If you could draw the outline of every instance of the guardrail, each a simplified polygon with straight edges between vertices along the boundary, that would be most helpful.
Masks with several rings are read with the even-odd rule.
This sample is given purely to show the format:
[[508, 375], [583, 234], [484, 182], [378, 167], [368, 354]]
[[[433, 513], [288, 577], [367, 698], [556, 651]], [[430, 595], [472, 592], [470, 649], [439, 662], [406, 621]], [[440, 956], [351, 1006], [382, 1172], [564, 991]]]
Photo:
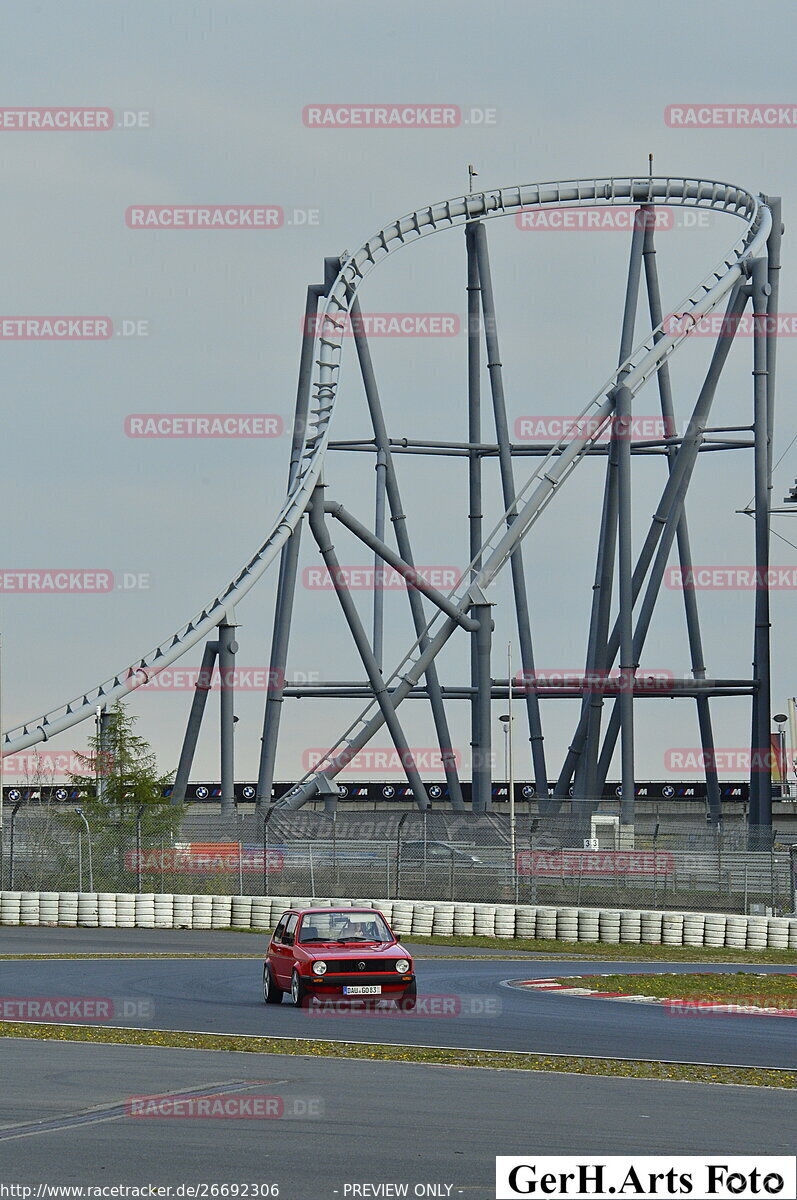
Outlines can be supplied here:
[[290, 896], [237, 896], [143, 893], [26, 892], [4, 891], [0, 893], [0, 926], [50, 926], [77, 927], [222, 929], [226, 928], [271, 929], [287, 907], [318, 905], [375, 907], [382, 911], [399, 937], [464, 935], [556, 939], [567, 941], [685, 946], [727, 947], [737, 949], [797, 949], [797, 917], [774, 917], [734, 914], [496, 904], [357, 898]]

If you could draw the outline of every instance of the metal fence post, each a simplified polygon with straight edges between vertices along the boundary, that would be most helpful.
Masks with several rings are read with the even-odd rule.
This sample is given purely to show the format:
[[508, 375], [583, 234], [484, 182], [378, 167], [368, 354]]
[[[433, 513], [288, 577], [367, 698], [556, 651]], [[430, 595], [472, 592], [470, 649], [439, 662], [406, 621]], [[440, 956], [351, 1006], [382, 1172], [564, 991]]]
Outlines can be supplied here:
[[309, 852], [310, 884], [311, 897], [315, 898], [314, 864], [314, 863], [312, 842], [308, 844]]
[[20, 799], [14, 805], [12, 809], [10, 824], [10, 850], [9, 873], [9, 889], [13, 891], [14, 883], [14, 848], [15, 826], [16, 816], [22, 800]]
[[397, 855], [396, 864], [396, 899], [400, 899], [401, 875], [401, 834], [403, 825], [410, 813], [404, 813], [399, 820], [396, 835], [396, 851]]
[[137, 888], [137, 893], [140, 894], [142, 890], [141, 843], [141, 822], [144, 809], [144, 805], [142, 803], [137, 810], [136, 820], [135, 848]]
[[268, 825], [271, 813], [273, 809], [269, 808], [264, 816], [263, 825], [263, 893], [265, 897], [269, 895], [268, 845]]

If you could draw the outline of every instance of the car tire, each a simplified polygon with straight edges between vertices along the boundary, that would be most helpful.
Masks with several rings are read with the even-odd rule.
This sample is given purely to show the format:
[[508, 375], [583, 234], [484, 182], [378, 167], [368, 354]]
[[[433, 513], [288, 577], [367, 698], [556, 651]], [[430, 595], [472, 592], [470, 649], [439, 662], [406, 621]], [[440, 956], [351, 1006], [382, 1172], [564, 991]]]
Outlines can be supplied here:
[[406, 990], [401, 998], [396, 1002], [397, 1006], [400, 1011], [415, 1011], [417, 1003], [417, 986], [414, 981]]
[[291, 980], [291, 1000], [295, 1007], [305, 1007], [307, 1003], [307, 993], [304, 985], [298, 972], [294, 969]]
[[284, 995], [283, 990], [278, 988], [275, 983], [270, 966], [265, 965], [263, 975], [263, 996], [265, 1004], [277, 1004], [281, 1003]]

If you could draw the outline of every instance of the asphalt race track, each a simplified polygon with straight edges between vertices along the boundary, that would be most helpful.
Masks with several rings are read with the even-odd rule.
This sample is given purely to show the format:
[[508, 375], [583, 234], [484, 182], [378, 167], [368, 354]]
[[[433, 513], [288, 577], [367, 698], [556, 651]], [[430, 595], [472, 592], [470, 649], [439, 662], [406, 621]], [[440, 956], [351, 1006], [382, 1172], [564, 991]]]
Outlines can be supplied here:
[[[344, 1185], [389, 1182], [422, 1183], [450, 1186], [452, 1200], [494, 1197], [494, 1155], [525, 1153], [714, 1153], [723, 1148], [738, 1153], [791, 1154], [797, 1105], [791, 1093], [777, 1090], [413, 1065], [391, 1062], [363, 1062], [134, 1047], [5, 1041], [2, 1045], [4, 1087], [0, 1091], [0, 1159], [4, 1179], [27, 1183], [94, 1184], [278, 1183], [280, 1200], [345, 1200]], [[259, 1121], [124, 1119], [117, 1110], [127, 1096], [249, 1084], [252, 1092], [321, 1099], [320, 1117]]]
[[[259, 959], [132, 959], [4, 962], [0, 979], [0, 998], [58, 996], [113, 998], [116, 1015], [101, 1023], [187, 1031], [325, 1038], [505, 1050], [671, 1060], [735, 1065], [797, 1068], [797, 1019], [727, 1015], [678, 1017], [659, 1006], [552, 995], [505, 985], [511, 980], [616, 970], [617, 964], [541, 960], [426, 958], [416, 959], [419, 996], [424, 999], [415, 1015], [397, 1013], [391, 1005], [372, 1013], [364, 1008], [342, 1006], [340, 1015], [319, 1015], [294, 1008], [286, 999], [281, 1006], [265, 1007], [261, 994], [262, 966]], [[786, 966], [751, 970], [751, 991], [767, 992], [759, 973], [792, 970]], [[717, 970], [715, 966], [680, 964], [664, 968], [672, 971]], [[632, 971], [662, 971], [662, 964], [633, 964]], [[152, 935], [139, 946], [159, 944]], [[116, 942], [120, 950], [128, 945], [124, 937]], [[9, 943], [0, 937], [0, 946], [7, 950]]]
[[[176, 1185], [194, 1183], [278, 1184], [281, 1200], [346, 1200], [346, 1185], [392, 1183], [436, 1186], [429, 1196], [480, 1198], [494, 1195], [494, 1155], [525, 1153], [792, 1153], [797, 1107], [795, 1093], [780, 1090], [383, 1062], [2, 1039], [2, 1088], [0, 1092], [0, 1162], [4, 1179], [27, 1183]], [[260, 1000], [260, 958], [25, 960], [0, 962], [0, 997], [110, 997], [139, 1007], [139, 1017], [116, 1017], [109, 1023], [155, 1028], [335, 1038], [782, 1066], [797, 1066], [797, 1027], [791, 1018], [672, 1017], [659, 1007], [547, 995], [506, 986], [505, 980], [602, 970], [601, 964], [481, 955], [468, 961], [445, 948], [418, 947], [419, 994], [452, 997], [470, 1011], [447, 1017], [312, 1017], [286, 1004], [268, 1008]], [[0, 953], [138, 952], [258, 954], [263, 939], [217, 932], [26, 929], [0, 929]], [[133, 1119], [124, 1108], [130, 1096], [220, 1091], [237, 1095], [278, 1095], [286, 1106], [281, 1120]], [[662, 970], [662, 964], [634, 965], [633, 970]], [[702, 969], [688, 964], [664, 969]]]

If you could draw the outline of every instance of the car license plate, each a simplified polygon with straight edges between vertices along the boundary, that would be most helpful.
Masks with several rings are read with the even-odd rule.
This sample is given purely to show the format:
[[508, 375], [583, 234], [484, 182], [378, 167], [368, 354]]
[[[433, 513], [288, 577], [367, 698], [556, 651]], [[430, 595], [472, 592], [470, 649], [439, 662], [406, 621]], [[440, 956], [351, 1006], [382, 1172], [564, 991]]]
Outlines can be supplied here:
[[382, 991], [381, 985], [366, 985], [362, 986], [343, 986], [343, 994], [351, 996], [356, 995], [381, 995]]

